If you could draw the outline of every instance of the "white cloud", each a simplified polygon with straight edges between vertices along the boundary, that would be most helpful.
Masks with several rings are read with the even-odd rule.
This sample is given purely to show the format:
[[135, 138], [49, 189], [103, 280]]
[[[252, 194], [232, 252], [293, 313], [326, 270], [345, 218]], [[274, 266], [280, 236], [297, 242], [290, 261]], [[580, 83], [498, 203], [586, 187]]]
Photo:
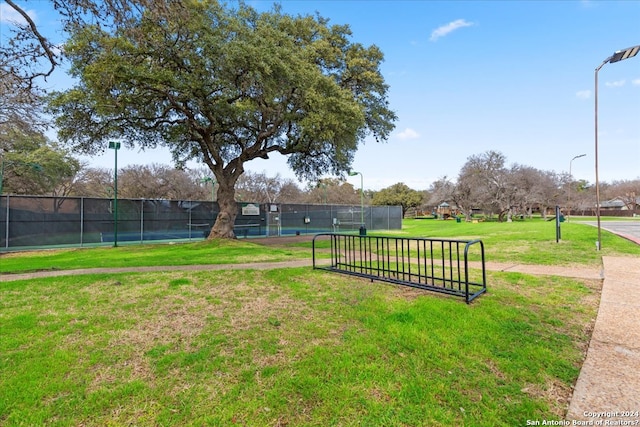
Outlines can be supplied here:
[[591, 96], [591, 90], [582, 90], [575, 93], [577, 98], [585, 100], [590, 98]]
[[604, 84], [608, 87], [621, 87], [625, 85], [626, 81], [623, 79], [624, 80], [620, 80], [611, 82], [607, 82]]
[[[0, 22], [4, 23], [19, 24], [26, 24], [25, 19], [14, 9], [4, 2], [0, 4]], [[36, 21], [37, 19], [36, 12], [33, 10], [26, 10], [27, 15], [33, 20]]]
[[462, 19], [458, 19], [447, 24], [439, 27], [432, 31], [430, 41], [435, 41], [440, 38], [445, 36], [454, 31], [461, 28], [466, 27], [472, 26], [475, 24]]
[[415, 139], [419, 138], [420, 135], [414, 130], [410, 128], [406, 128], [406, 129], [399, 133], [398, 134], [399, 139], [404, 140]]
[[640, 86], [640, 78], [636, 79], [635, 79], [631, 81], [632, 85], [636, 86]]

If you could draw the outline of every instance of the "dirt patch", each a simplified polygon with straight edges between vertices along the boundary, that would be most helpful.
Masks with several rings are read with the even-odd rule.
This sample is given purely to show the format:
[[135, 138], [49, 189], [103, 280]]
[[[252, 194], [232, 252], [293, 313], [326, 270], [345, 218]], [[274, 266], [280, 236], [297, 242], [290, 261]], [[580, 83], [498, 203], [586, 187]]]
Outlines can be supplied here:
[[292, 244], [296, 243], [309, 242], [314, 239], [315, 235], [299, 235], [297, 236], [282, 236], [274, 237], [256, 238], [246, 239], [247, 243], [248, 242], [254, 243], [266, 246], [280, 246]]
[[555, 416], [559, 419], [563, 418], [569, 405], [572, 395], [572, 388], [555, 378], [547, 378], [544, 386], [533, 384], [525, 386], [521, 391], [534, 398], [543, 400], [550, 404], [550, 409]]

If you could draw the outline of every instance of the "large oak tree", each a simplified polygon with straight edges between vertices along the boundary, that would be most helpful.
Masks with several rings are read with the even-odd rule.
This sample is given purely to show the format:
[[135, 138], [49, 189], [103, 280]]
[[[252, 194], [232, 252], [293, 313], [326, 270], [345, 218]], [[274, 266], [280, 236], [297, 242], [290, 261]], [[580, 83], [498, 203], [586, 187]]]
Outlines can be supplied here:
[[300, 178], [312, 179], [326, 173], [340, 175], [348, 171], [358, 146], [369, 135], [380, 141], [387, 139], [396, 117], [388, 106], [386, 85], [380, 71], [383, 54], [375, 45], [367, 47], [350, 41], [351, 33], [347, 25], [332, 25], [320, 16], [289, 16], [278, 10], [260, 13], [242, 3], [233, 10], [214, 1], [144, 2], [117, 25], [80, 25], [70, 27], [71, 37], [64, 50], [72, 62], [72, 73], [78, 80], [76, 87], [52, 97], [52, 110], [56, 115], [60, 138], [82, 152], [89, 154], [103, 151], [110, 139], [117, 139], [128, 145], [149, 149], [159, 146], [169, 147], [177, 164], [193, 159], [203, 162], [212, 171], [219, 186], [217, 196], [221, 211], [209, 237], [234, 238], [233, 227], [237, 211], [234, 195], [236, 181], [243, 174], [245, 162], [275, 154], [288, 155], [288, 164]]

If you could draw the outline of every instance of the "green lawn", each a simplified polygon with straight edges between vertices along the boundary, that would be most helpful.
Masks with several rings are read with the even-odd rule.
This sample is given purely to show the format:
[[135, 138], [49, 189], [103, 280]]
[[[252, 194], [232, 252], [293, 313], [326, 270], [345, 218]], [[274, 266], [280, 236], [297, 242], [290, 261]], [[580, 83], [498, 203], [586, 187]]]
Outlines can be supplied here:
[[[487, 222], [473, 223], [432, 220], [409, 220], [403, 221], [403, 229], [384, 232], [370, 231], [369, 235], [388, 235], [406, 237], [477, 239], [483, 240], [488, 260], [495, 261], [550, 265], [599, 265], [602, 255], [625, 256], [640, 255], [640, 246], [602, 230], [603, 250], [596, 252], [597, 228], [574, 221], [561, 224], [562, 240], [556, 244], [555, 222], [536, 219], [509, 223]], [[260, 245], [260, 239], [244, 239], [231, 242], [208, 242], [137, 245], [117, 247], [85, 248], [50, 250], [14, 253], [0, 253], [0, 273], [13, 273], [43, 270], [57, 270], [98, 267], [114, 267], [211, 264], [282, 261], [293, 258], [310, 258], [311, 242], [306, 242], [277, 248]], [[328, 247], [328, 243], [318, 242], [319, 247]]]
[[602, 251], [596, 251], [597, 228], [581, 223], [574, 219], [570, 222], [561, 223], [561, 239], [557, 243], [555, 221], [544, 221], [540, 219], [509, 222], [482, 222], [478, 223], [430, 220], [407, 220], [403, 222], [402, 235], [440, 238], [480, 239], [484, 242], [487, 258], [493, 261], [516, 262], [527, 264], [560, 265], [582, 264], [587, 265], [599, 265], [603, 256], [621, 256], [640, 255], [640, 246], [603, 230], [602, 235]]
[[19, 252], [9, 252], [0, 254], [0, 273], [17, 273], [21, 272], [89, 268], [180, 265], [226, 264], [254, 262], [275, 262], [288, 260], [294, 258], [310, 257], [310, 251], [297, 248], [280, 248], [266, 247], [255, 243], [250, 240], [237, 240], [235, 241], [204, 241], [193, 243], [130, 245], [117, 247], [81, 248]]
[[[324, 426], [328, 425], [415, 426], [524, 426], [527, 420], [562, 420], [585, 354], [600, 298], [599, 282], [547, 276], [537, 277], [516, 273], [488, 272], [488, 292], [468, 306], [460, 299], [306, 268], [263, 270], [176, 272], [87, 275], [0, 282], [0, 425], [114, 425], [167, 426], [171, 425]], [[638, 246], [603, 232], [604, 251], [595, 254], [595, 228], [576, 223], [562, 224], [563, 240], [556, 244], [553, 223], [538, 221], [469, 224], [452, 221], [409, 220], [394, 235], [430, 237], [483, 238], [489, 261], [510, 259], [507, 250], [524, 263], [597, 265], [600, 255], [640, 255]], [[3, 254], [0, 260], [3, 272], [59, 268], [276, 261], [310, 256], [309, 245], [275, 248], [248, 241], [85, 249]]]
[[[403, 229], [386, 232], [370, 231], [369, 235], [469, 240], [479, 239], [483, 241], [487, 260], [491, 261], [528, 264], [555, 265], [597, 266], [601, 264], [601, 256], [640, 256], [640, 246], [606, 231], [602, 230], [603, 251], [596, 251], [597, 228], [573, 220], [569, 223], [561, 223], [561, 240], [556, 243], [556, 233], [555, 222], [538, 219], [511, 222], [482, 222], [478, 223], [420, 219], [403, 220]], [[296, 246], [310, 248], [312, 244], [305, 242]], [[329, 248], [328, 242], [319, 242], [317, 246]]]
[[309, 269], [280, 269], [269, 271], [184, 272], [77, 276], [0, 283], [0, 320], [3, 338], [0, 344], [0, 425], [196, 425], [303, 426], [352, 425], [505, 426], [522, 425], [528, 419], [560, 418], [564, 413], [571, 386], [576, 381], [589, 337], [587, 331], [596, 313], [597, 284], [558, 278], [489, 273], [490, 292], [468, 307], [461, 300]]

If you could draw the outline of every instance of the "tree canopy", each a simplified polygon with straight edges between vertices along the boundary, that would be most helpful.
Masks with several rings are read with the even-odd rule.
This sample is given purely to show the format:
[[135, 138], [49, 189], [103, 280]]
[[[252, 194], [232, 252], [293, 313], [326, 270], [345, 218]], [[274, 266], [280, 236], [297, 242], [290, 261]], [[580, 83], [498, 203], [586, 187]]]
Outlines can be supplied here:
[[36, 128], [30, 127], [28, 123], [22, 122], [20, 126], [11, 123], [0, 123], [0, 193], [27, 194], [50, 194], [56, 196], [67, 195], [74, 178], [82, 166], [78, 160], [73, 157], [69, 151], [48, 140], [46, 136]]
[[538, 170], [532, 167], [514, 164], [510, 167], [506, 167], [506, 157], [502, 153], [491, 150], [480, 154], [469, 156], [460, 171], [456, 183], [444, 177], [433, 183], [431, 188], [432, 194], [431, 203], [452, 202], [469, 220], [474, 210], [480, 210], [490, 215], [497, 213], [500, 221], [505, 218], [509, 221], [515, 212], [531, 214], [534, 206], [538, 207], [542, 213], [546, 216], [546, 208], [562, 203], [564, 198], [563, 183], [563, 178], [554, 172]]
[[407, 210], [407, 209], [420, 206], [423, 201], [423, 194], [420, 192], [412, 189], [403, 183], [397, 183], [389, 187], [381, 190], [375, 193], [372, 199], [372, 205], [398, 205], [402, 207], [403, 218]]
[[161, 145], [169, 147], [177, 164], [194, 159], [207, 165], [216, 178], [221, 212], [212, 231], [212, 237], [233, 237], [233, 223], [237, 213], [233, 190], [246, 162], [276, 153], [288, 156], [288, 164], [299, 177], [311, 179], [326, 173], [341, 175], [348, 171], [359, 144], [369, 135], [380, 141], [386, 140], [394, 126], [395, 115], [388, 107], [386, 85], [379, 69], [384, 54], [375, 46], [366, 47], [350, 41], [351, 31], [347, 25], [332, 25], [320, 16], [289, 16], [277, 9], [262, 14], [241, 3], [235, 11], [216, 2], [185, 1], [181, 2], [153, 2], [140, 6], [139, 11], [115, 26], [81, 25], [71, 28], [71, 37], [65, 48], [78, 84], [68, 91], [56, 94], [50, 99], [61, 139], [80, 151], [89, 154], [103, 151], [110, 139], [119, 139], [126, 145], [149, 149]]

